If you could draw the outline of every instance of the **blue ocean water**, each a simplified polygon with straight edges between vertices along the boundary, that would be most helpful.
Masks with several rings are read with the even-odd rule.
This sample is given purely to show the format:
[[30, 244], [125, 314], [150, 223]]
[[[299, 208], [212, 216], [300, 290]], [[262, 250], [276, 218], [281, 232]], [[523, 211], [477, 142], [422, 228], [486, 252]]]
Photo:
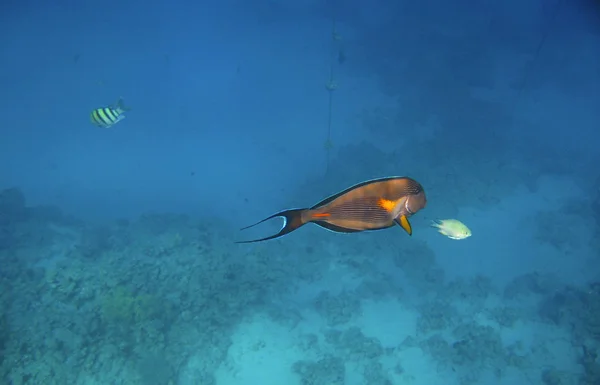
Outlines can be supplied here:
[[[0, 384], [149, 385], [538, 385], [600, 385], [600, 4], [597, 0], [445, 1], [235, 0], [192, 2], [8, 1], [0, 9]], [[284, 209], [309, 206], [358, 182], [394, 175], [412, 177], [424, 185], [428, 206], [411, 217], [412, 237], [398, 227], [376, 232], [336, 234], [310, 224], [280, 239], [248, 245], [233, 242], [271, 235], [281, 228], [277, 219], [240, 233], [239, 229]], [[120, 97], [130, 109], [116, 125], [102, 129], [89, 122], [92, 110], [112, 106]], [[437, 232], [431, 221], [457, 218], [473, 231], [470, 238], [455, 241]]]

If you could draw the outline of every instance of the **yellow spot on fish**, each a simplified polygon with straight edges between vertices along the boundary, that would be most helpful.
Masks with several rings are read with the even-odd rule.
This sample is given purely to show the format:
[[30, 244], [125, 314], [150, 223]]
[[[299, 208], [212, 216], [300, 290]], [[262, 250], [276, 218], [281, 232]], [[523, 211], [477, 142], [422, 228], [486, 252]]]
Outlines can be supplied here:
[[378, 204], [380, 207], [389, 212], [393, 212], [397, 205], [397, 201], [389, 200], [381, 198], [380, 200], [379, 198]]
[[432, 227], [436, 227], [441, 234], [446, 236], [451, 239], [458, 240], [466, 239], [472, 235], [471, 230], [465, 225], [461, 222], [457, 220], [453, 219], [447, 219], [443, 220], [437, 220], [432, 223]]

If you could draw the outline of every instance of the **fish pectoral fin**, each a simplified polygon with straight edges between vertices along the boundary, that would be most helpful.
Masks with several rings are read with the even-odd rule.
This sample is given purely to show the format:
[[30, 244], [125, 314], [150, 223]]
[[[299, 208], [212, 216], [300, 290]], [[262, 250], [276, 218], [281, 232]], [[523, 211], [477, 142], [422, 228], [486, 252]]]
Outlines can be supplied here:
[[397, 218], [393, 220], [400, 226], [411, 236], [412, 236], [412, 227], [409, 221], [408, 220], [407, 216], [403, 215], [398, 217]]

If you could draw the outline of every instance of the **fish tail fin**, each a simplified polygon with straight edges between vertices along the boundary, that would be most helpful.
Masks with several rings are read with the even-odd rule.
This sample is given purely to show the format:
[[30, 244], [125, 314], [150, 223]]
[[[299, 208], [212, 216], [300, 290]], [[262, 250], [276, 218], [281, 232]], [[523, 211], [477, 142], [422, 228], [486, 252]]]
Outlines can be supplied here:
[[114, 107], [116, 109], [120, 112], [124, 112], [132, 110], [131, 109], [131, 108], [125, 105], [122, 97], [120, 97], [115, 104]]
[[240, 230], [248, 229], [264, 222], [274, 218], [281, 217], [285, 220], [283, 226], [279, 232], [271, 236], [259, 239], [254, 240], [242, 241], [238, 241], [234, 243], [250, 243], [259, 242], [272, 239], [278, 238], [285, 235], [290, 233], [295, 230], [299, 228], [309, 222], [303, 219], [303, 213], [308, 209], [288, 209], [290, 210], [285, 210], [272, 215], [254, 224], [245, 227]]

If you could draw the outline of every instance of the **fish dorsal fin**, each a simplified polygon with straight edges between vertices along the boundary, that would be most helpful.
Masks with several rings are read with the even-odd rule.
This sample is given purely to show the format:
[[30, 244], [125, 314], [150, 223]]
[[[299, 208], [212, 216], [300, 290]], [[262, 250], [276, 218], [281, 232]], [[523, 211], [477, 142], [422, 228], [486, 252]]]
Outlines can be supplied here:
[[120, 113], [126, 112], [131, 110], [131, 108], [125, 105], [122, 97], [120, 97], [111, 108], [115, 109], [116, 110]]

